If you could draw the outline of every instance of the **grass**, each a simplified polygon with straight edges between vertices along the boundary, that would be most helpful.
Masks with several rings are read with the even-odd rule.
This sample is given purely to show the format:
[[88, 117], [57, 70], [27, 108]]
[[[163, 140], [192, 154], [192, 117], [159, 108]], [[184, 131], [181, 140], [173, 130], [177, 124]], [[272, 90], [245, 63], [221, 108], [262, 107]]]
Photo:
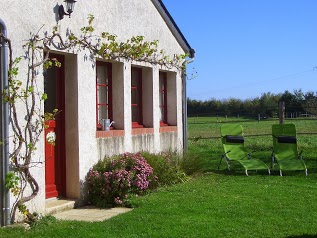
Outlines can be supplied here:
[[305, 237], [304, 235], [317, 235], [317, 226], [315, 222], [317, 218], [317, 205], [316, 201], [317, 191], [316, 175], [305, 177], [300, 175], [283, 177], [260, 175], [247, 177], [239, 174], [227, 175], [211, 173], [195, 178], [190, 182], [166, 188], [134, 201], [138, 207], [131, 212], [113, 218], [107, 221], [92, 223], [68, 221], [63, 222], [47, 219], [30, 231], [24, 231], [13, 229], [0, 229], [0, 237], [109, 237], [277, 237]]
[[[299, 144], [304, 153], [304, 158], [309, 170], [309, 174], [306, 178], [303, 172], [285, 172], [283, 177], [278, 176], [278, 172], [274, 171], [272, 175], [268, 176], [265, 171], [252, 172], [248, 178], [239, 164], [234, 165], [233, 171], [228, 171], [223, 163], [219, 171], [217, 168], [222, 150], [220, 139], [210, 139], [191, 141], [189, 148], [189, 156], [193, 154], [204, 173], [193, 177], [189, 182], [159, 189], [145, 197], [134, 198], [132, 202], [136, 208], [131, 212], [118, 216], [106, 221], [93, 223], [69, 221], [57, 221], [50, 217], [45, 218], [29, 231], [12, 228], [0, 229], [0, 237], [138, 237], [275, 237], [317, 237], [317, 201], [317, 156], [316, 135], [299, 135]], [[266, 162], [270, 162], [271, 144], [271, 138], [267, 136], [246, 137], [246, 146], [252, 150], [258, 150], [254, 155], [261, 158]], [[308, 131], [316, 131], [316, 120], [315, 122], [302, 127]], [[256, 133], [255, 125], [246, 124], [245, 128]], [[195, 128], [190, 128], [189, 134], [194, 132]]]

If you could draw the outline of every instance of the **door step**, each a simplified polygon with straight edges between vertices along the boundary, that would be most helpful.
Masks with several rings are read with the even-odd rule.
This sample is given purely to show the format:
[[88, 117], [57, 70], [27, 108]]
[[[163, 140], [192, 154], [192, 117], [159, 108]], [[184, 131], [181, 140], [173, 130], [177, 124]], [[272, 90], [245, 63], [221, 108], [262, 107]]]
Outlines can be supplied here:
[[47, 199], [46, 202], [46, 209], [45, 214], [47, 215], [51, 215], [60, 212], [73, 209], [75, 206], [76, 200], [66, 199], [55, 198], [51, 199]]

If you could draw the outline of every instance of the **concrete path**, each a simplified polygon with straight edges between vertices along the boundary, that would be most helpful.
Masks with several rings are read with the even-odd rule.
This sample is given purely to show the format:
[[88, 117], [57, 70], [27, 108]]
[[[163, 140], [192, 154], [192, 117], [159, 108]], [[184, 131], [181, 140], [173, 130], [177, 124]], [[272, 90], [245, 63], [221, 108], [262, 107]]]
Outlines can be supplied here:
[[91, 206], [85, 206], [87, 207], [82, 207], [74, 209], [63, 211], [57, 213], [52, 215], [58, 219], [63, 220], [70, 220], [85, 221], [90, 222], [103, 221], [107, 219], [109, 219], [117, 215], [128, 212], [132, 210], [131, 208], [125, 208], [121, 207], [108, 209], [102, 209]]

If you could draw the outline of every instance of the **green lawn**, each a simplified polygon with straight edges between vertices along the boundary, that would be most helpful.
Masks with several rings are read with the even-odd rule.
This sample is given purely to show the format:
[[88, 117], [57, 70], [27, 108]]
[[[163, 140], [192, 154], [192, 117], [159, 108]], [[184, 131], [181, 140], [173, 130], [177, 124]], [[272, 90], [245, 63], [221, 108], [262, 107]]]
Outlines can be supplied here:
[[[0, 229], [0, 237], [139, 237], [275, 237], [317, 237], [317, 135], [298, 135], [299, 146], [304, 152], [304, 158], [307, 165], [309, 174], [306, 178], [303, 172], [285, 172], [283, 177], [278, 176], [278, 171], [274, 171], [270, 177], [265, 171], [251, 172], [249, 177], [245, 176], [243, 168], [239, 164], [235, 164], [232, 171], [228, 171], [223, 163], [219, 171], [217, 168], [222, 150], [220, 139], [205, 139], [189, 141], [189, 152], [201, 167], [202, 174], [194, 176], [189, 182], [161, 189], [146, 196], [133, 199], [135, 209], [131, 212], [118, 216], [106, 221], [93, 223], [69, 221], [57, 221], [51, 218], [46, 218], [30, 231], [24, 231], [10, 228]], [[270, 136], [246, 137], [246, 148], [258, 151], [253, 154], [268, 163], [270, 162], [271, 147], [272, 142]], [[304, 123], [300, 127], [308, 131], [316, 131], [317, 123]], [[251, 132], [256, 134], [255, 126], [256, 122], [246, 122], [243, 126]], [[190, 123], [189, 134], [196, 133]], [[219, 124], [213, 128], [219, 132]], [[268, 122], [262, 129], [268, 127]]]
[[247, 177], [242, 174], [225, 175], [213, 172], [194, 178], [191, 182], [167, 188], [138, 199], [134, 202], [138, 207], [131, 212], [118, 216], [104, 222], [93, 223], [79, 222], [60, 222], [49, 220], [30, 231], [21, 231], [9, 229], [0, 230], [0, 237], [139, 237], [276, 237], [307, 237], [305, 235], [317, 235], [317, 205], [316, 201], [317, 193], [316, 174], [306, 177], [301, 175], [280, 177], [276, 176], [257, 175]]

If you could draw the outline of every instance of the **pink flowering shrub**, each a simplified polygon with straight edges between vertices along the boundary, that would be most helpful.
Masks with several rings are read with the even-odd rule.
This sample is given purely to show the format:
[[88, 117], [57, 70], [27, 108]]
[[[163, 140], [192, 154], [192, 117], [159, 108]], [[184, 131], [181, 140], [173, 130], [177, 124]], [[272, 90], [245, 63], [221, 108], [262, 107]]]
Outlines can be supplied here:
[[127, 153], [111, 158], [106, 158], [103, 160], [98, 162], [89, 172], [87, 176], [88, 192], [91, 202], [96, 205], [101, 206], [122, 205], [129, 194], [143, 194], [149, 187], [151, 182], [155, 182], [156, 178], [153, 174], [153, 169], [142, 156], [140, 153]]

